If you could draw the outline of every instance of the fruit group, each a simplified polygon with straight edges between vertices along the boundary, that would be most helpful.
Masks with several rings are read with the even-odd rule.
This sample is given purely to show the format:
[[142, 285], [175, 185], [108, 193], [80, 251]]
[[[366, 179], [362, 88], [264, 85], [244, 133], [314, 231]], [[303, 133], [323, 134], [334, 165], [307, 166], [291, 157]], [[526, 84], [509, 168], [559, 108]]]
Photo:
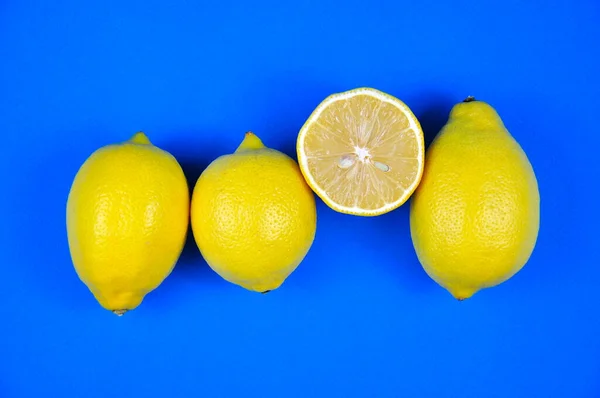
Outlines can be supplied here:
[[80, 168], [74, 180], [68, 197], [66, 218], [69, 248], [76, 272], [103, 307], [120, 315], [139, 306], [146, 294], [154, 289], [169, 275], [182, 251], [189, 224], [189, 192], [186, 179], [180, 166], [173, 156], [153, 145], [143, 133], [138, 133], [127, 142], [105, 146], [94, 152]]
[[247, 132], [245, 138], [235, 153], [222, 156], [213, 161], [199, 178], [193, 192], [191, 215], [194, 238], [204, 258], [210, 267], [224, 279], [252, 291], [264, 292], [278, 288], [302, 261], [312, 244], [316, 229], [316, 211], [314, 195], [304, 180], [295, 161], [279, 151], [265, 147], [257, 136]]
[[300, 130], [297, 141], [297, 152], [300, 168], [307, 182], [319, 197], [330, 207], [338, 212], [364, 216], [374, 216], [388, 212], [402, 205], [413, 193], [422, 176], [424, 159], [424, 141], [420, 124], [409, 108], [399, 99], [372, 88], [360, 88], [329, 96], [318, 106]]
[[459, 300], [468, 298], [481, 289], [497, 285], [507, 280], [520, 270], [528, 260], [534, 248], [538, 232], [540, 215], [538, 186], [533, 169], [524, 151], [507, 130], [495, 110], [486, 103], [468, 98], [465, 102], [455, 105], [447, 122], [427, 151], [424, 176], [411, 201], [410, 224], [414, 247], [421, 263], [427, 274]]

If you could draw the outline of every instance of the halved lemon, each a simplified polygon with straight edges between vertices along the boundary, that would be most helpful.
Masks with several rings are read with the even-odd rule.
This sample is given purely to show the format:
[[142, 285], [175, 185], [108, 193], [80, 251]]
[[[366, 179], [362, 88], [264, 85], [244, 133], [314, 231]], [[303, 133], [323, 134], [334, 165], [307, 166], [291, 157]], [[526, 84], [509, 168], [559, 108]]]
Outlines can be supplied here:
[[386, 213], [402, 205], [416, 189], [422, 177], [424, 161], [424, 144], [423, 133], [419, 122], [407, 105], [397, 98], [372, 88], [358, 88], [329, 96], [316, 108], [300, 130], [297, 142], [297, 156], [302, 174], [315, 193], [330, 207], [338, 212], [363, 216], [374, 216]]

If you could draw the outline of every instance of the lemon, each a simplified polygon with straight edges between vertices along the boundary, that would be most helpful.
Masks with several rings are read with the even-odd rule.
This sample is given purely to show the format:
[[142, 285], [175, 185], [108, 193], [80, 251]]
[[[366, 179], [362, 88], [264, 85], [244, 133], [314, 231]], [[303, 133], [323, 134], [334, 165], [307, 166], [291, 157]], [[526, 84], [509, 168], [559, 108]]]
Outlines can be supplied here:
[[264, 292], [278, 288], [303, 260], [312, 245], [316, 230], [316, 212], [314, 195], [304, 180], [295, 161], [279, 151], [265, 147], [257, 136], [249, 131], [235, 153], [222, 156], [213, 161], [198, 179], [192, 195], [191, 220], [194, 237], [201, 252], [210, 267], [225, 280], [253, 291]]
[[189, 224], [189, 192], [186, 179], [180, 166], [174, 157], [152, 144], [143, 133], [137, 133], [129, 141], [105, 146], [94, 152], [80, 168], [72, 184], [67, 203], [67, 223], [68, 241], [73, 264], [78, 275], [91, 291], [101, 306], [119, 315], [138, 306], [147, 293], [155, 289], [171, 272], [183, 248]]
[[374, 216], [386, 213], [404, 204], [419, 184], [423, 172], [424, 156], [424, 141], [421, 126], [411, 110], [401, 100], [373, 88], [365, 87], [329, 95], [314, 111], [300, 130], [297, 140], [297, 153], [301, 170], [307, 182], [318, 196], [331, 208], [342, 213], [364, 216]]
[[540, 215], [540, 199], [534, 171], [524, 151], [508, 131], [494, 108], [487, 103], [469, 98], [465, 102], [454, 105], [447, 122], [427, 151], [424, 176], [411, 201], [410, 221], [411, 233], [417, 256], [428, 275], [458, 299], [466, 299], [481, 289], [495, 286], [509, 279], [525, 265], [533, 251], [538, 234]]

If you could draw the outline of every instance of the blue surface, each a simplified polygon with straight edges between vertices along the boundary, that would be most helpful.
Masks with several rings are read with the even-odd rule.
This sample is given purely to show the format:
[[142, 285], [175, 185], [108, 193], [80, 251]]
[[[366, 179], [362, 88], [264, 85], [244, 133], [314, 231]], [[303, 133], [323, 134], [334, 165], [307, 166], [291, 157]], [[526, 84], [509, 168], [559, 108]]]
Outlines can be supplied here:
[[[53, 396], [67, 397], [423, 397], [600, 397], [600, 261], [597, 248], [598, 119], [600, 83], [600, 3], [595, 0], [568, 2], [476, 1], [295, 1], [228, 1], [218, 6], [188, 1], [148, 1], [104, 2], [0, 0], [0, 114], [2, 193], [0, 307], [0, 398]], [[537, 173], [542, 200], [540, 237], [528, 265], [510, 281], [459, 303], [427, 277], [416, 260], [409, 235], [408, 205], [382, 217], [362, 218], [337, 214], [318, 201], [318, 234], [308, 257], [280, 289], [265, 295], [251, 293], [220, 279], [202, 260], [195, 246], [189, 243], [173, 274], [135, 310], [120, 318], [101, 308], [77, 277], [71, 265], [66, 238], [65, 203], [72, 179], [81, 163], [98, 147], [126, 139], [137, 130], [146, 131], [154, 143], [177, 156], [192, 182], [215, 157], [235, 149], [246, 130], [254, 130], [268, 145], [293, 155], [296, 133], [315, 106], [328, 94], [360, 86], [372, 86], [402, 98], [420, 118], [429, 140], [441, 128], [453, 104], [472, 94], [494, 105], [528, 155]]]

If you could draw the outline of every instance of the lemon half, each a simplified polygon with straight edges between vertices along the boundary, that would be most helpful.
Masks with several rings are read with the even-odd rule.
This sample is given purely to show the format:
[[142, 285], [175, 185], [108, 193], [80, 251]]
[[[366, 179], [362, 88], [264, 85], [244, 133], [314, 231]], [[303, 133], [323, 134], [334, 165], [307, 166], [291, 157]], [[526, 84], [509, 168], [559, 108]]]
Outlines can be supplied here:
[[297, 140], [297, 153], [300, 168], [307, 182], [317, 195], [331, 208], [342, 213], [366, 216], [374, 216], [389, 212], [405, 203], [418, 186], [423, 172], [424, 158], [424, 144], [423, 133], [419, 122], [407, 105], [397, 98], [372, 88], [359, 88], [329, 96], [316, 108], [300, 130]]

